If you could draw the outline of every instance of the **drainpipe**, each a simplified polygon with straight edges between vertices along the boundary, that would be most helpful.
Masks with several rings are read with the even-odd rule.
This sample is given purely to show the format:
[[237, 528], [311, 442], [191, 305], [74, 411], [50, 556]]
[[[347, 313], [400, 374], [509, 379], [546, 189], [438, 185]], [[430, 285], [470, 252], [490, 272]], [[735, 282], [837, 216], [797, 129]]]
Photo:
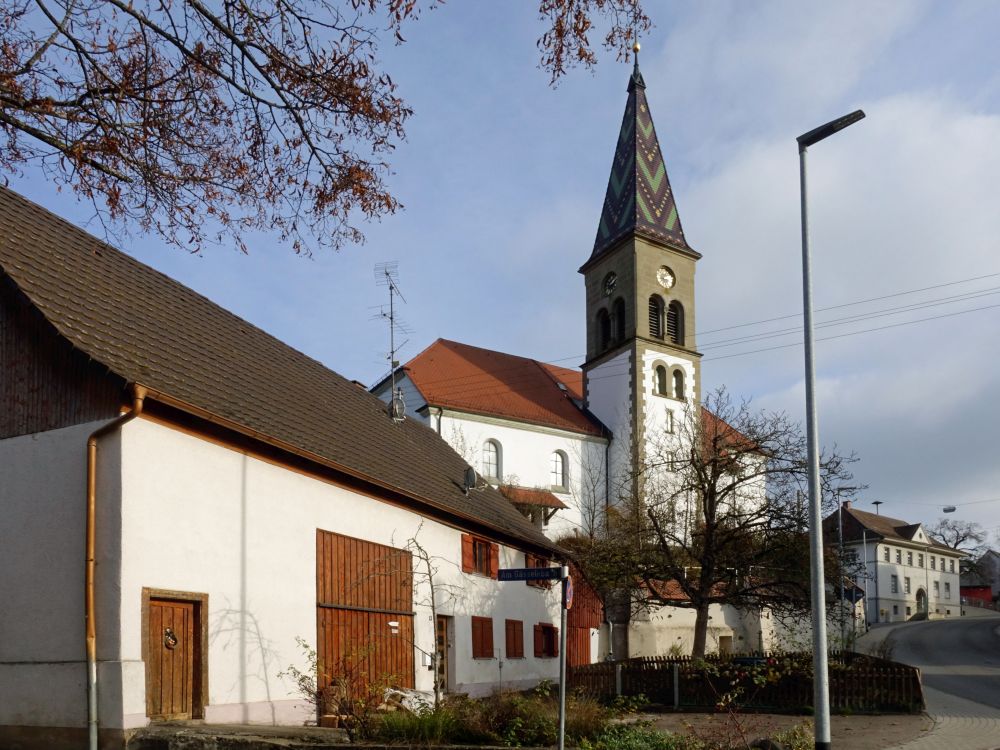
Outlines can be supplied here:
[[87, 440], [86, 531], [85, 574], [85, 606], [88, 722], [89, 750], [98, 750], [98, 692], [96, 646], [95, 601], [96, 500], [97, 445], [100, 438], [121, 427], [141, 414], [146, 391], [142, 386], [133, 385], [133, 405], [130, 411], [123, 414], [94, 431]]

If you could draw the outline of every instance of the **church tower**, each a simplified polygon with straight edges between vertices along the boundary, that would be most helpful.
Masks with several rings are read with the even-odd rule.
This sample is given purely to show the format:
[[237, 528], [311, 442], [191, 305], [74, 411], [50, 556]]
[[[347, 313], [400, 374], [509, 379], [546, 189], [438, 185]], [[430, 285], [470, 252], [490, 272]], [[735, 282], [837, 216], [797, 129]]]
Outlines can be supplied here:
[[612, 504], [633, 485], [627, 479], [652, 451], [661, 451], [684, 419], [696, 418], [700, 401], [700, 356], [695, 346], [695, 266], [700, 254], [688, 246], [645, 95], [645, 85], [637, 60], [628, 85], [628, 97], [592, 255], [579, 270], [585, 277], [587, 326], [587, 359], [583, 365], [586, 406], [613, 431], [614, 439], [609, 465]]

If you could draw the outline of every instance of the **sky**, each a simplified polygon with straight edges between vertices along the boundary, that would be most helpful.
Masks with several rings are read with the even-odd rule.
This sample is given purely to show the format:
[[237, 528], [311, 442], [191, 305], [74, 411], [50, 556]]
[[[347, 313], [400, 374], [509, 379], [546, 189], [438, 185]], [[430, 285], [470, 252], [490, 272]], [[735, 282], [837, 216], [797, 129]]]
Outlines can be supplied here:
[[[868, 487], [857, 506], [906, 520], [934, 523], [951, 504], [957, 517], [1000, 532], [1000, 463], [993, 440], [1000, 417], [1000, 161], [1000, 4], [989, 0], [859, 2], [646, 2], [655, 27], [642, 42], [640, 61], [648, 98], [687, 239], [703, 256], [697, 271], [697, 338], [705, 390], [722, 385], [761, 408], [804, 418], [798, 163], [795, 136], [860, 107], [868, 117], [809, 151], [809, 191], [817, 338], [818, 407], [821, 442], [858, 455], [855, 476]], [[585, 349], [584, 280], [576, 271], [592, 249], [625, 101], [630, 66], [605, 53], [594, 71], [574, 70], [554, 89], [539, 66], [535, 42], [542, 30], [531, 3], [452, 0], [405, 28], [406, 44], [382, 48], [382, 62], [415, 112], [392, 158], [391, 186], [406, 209], [365, 228], [367, 243], [306, 258], [267, 234], [253, 237], [248, 255], [222, 246], [193, 256], [152, 236], [132, 233], [122, 248], [346, 376], [371, 385], [387, 372], [388, 330], [378, 316], [387, 291], [375, 283], [375, 264], [396, 260], [409, 333], [399, 356], [405, 362], [440, 337], [571, 366], [582, 364]], [[98, 234], [90, 208], [30, 169], [10, 187]]]

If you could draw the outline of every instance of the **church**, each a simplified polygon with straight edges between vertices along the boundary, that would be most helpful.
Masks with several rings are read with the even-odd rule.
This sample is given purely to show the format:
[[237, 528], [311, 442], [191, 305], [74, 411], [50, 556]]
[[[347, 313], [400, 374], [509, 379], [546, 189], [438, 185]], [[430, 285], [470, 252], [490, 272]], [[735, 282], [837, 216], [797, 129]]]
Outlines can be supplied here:
[[[430, 425], [479, 472], [482, 482], [496, 486], [553, 541], [598, 531], [609, 507], [638, 491], [633, 482], [646, 459], [679, 447], [685, 420], [702, 419], [701, 356], [696, 347], [695, 273], [700, 254], [687, 241], [646, 96], [646, 85], [636, 60], [627, 88], [628, 94], [594, 246], [579, 269], [585, 286], [586, 360], [578, 370], [440, 338], [371, 389], [386, 402], [394, 395], [404, 403], [406, 416]], [[573, 661], [655, 655], [679, 649], [689, 653], [694, 620], [690, 609], [667, 607], [618, 622], [604, 621], [594, 651]], [[713, 604], [708, 648], [722, 651], [764, 648], [769, 638], [759, 612], [750, 614]], [[691, 523], [689, 507], [679, 523]]]

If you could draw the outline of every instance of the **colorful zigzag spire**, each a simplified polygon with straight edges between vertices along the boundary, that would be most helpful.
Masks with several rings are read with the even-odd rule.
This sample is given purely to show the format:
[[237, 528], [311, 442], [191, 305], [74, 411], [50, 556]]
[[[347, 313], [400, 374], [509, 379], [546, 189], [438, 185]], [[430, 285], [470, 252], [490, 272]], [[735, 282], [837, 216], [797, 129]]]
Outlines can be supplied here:
[[615, 154], [594, 248], [589, 263], [613, 247], [625, 237], [633, 233], [685, 250], [692, 250], [686, 242], [645, 94], [645, 84], [636, 61], [628, 86], [629, 94]]

